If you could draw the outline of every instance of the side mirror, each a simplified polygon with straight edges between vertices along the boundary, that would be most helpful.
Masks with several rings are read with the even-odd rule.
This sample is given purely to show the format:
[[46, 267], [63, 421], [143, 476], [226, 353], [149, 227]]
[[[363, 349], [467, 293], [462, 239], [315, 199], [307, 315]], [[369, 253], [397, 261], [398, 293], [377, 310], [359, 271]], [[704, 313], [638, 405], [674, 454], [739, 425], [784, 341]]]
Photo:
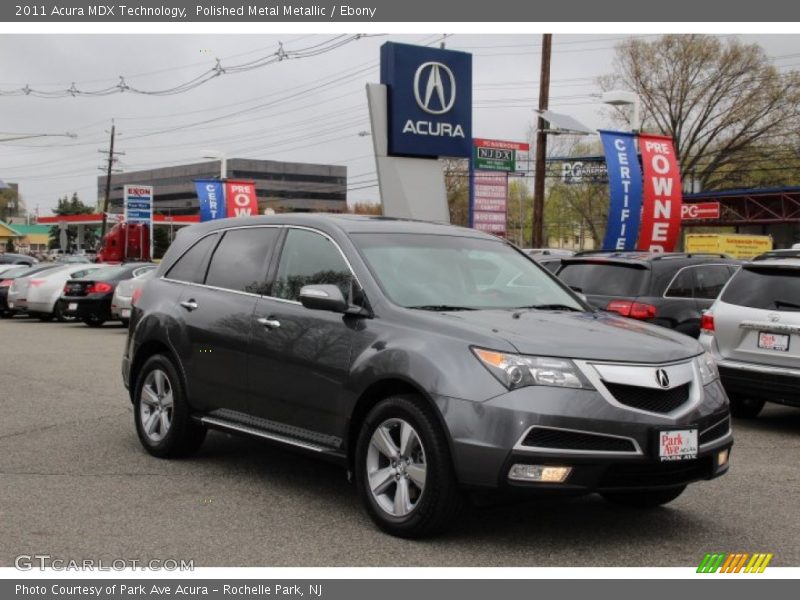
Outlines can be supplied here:
[[348, 310], [349, 306], [341, 291], [338, 286], [329, 284], [320, 284], [318, 285], [307, 285], [302, 287], [300, 291], [300, 302], [306, 308], [317, 310], [324, 310], [339, 313], [344, 313]]

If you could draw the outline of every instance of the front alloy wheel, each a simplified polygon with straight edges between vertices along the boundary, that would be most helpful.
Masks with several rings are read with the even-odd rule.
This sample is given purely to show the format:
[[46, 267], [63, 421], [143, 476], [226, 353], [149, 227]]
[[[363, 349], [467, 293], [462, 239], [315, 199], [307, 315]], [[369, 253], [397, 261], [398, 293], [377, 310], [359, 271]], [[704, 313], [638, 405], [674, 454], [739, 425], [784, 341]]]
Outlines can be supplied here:
[[355, 449], [354, 471], [359, 494], [371, 519], [385, 532], [401, 537], [417, 538], [438, 533], [447, 527], [457, 516], [462, 505], [462, 497], [455, 475], [446, 437], [432, 407], [420, 397], [408, 394], [390, 397], [378, 402], [369, 412], [361, 425]]
[[382, 423], [373, 433], [367, 454], [366, 470], [372, 496], [381, 509], [393, 517], [405, 517], [415, 509], [424, 492], [427, 470], [424, 447], [416, 430], [406, 420], [394, 418]]

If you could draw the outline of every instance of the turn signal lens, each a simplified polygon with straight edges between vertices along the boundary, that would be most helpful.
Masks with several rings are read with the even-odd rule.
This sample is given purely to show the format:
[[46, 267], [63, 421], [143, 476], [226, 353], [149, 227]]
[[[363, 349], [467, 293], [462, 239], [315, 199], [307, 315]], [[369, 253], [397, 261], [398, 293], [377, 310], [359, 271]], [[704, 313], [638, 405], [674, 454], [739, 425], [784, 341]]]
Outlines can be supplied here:
[[723, 449], [718, 454], [718, 458], [717, 463], [719, 468], [726, 466], [729, 460], [729, 449]]
[[571, 467], [563, 466], [531, 465], [527, 464], [516, 464], [511, 467], [508, 476], [509, 480], [535, 482], [558, 483], [563, 483], [567, 478], [572, 470]]

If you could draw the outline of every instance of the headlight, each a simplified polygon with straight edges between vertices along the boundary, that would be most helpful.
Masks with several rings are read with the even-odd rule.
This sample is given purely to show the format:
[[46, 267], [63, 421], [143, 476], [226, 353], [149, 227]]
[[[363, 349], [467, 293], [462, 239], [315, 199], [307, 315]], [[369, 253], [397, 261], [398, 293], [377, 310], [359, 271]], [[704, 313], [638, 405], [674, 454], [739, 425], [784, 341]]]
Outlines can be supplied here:
[[535, 385], [587, 389], [594, 389], [572, 361], [568, 359], [552, 357], [527, 356], [499, 352], [477, 348], [471, 350], [485, 367], [506, 387], [510, 390], [522, 387]]
[[695, 360], [701, 377], [701, 381], [704, 386], [711, 383], [719, 378], [718, 368], [715, 360], [708, 352], [704, 352], [703, 354], [696, 357]]

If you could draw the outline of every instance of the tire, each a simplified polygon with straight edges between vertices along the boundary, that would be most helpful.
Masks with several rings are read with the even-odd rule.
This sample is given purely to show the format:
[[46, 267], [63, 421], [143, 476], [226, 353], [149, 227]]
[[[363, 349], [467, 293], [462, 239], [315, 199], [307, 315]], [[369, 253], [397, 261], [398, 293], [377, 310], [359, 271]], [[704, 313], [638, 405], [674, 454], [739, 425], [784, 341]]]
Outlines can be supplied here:
[[129, 326], [130, 320], [128, 319], [120, 319], [121, 323], [124, 328], [128, 328]]
[[60, 300], [55, 303], [53, 313], [55, 319], [59, 322], [67, 322], [74, 321], [75, 317], [68, 316], [64, 314], [64, 303]]
[[658, 507], [668, 503], [676, 499], [683, 493], [687, 486], [682, 484], [682, 486], [633, 492], [625, 492], [605, 493], [600, 495], [606, 500], [612, 503], [631, 508], [645, 509]]
[[[435, 534], [444, 530], [459, 513], [463, 503], [462, 495], [457, 484], [446, 438], [434, 416], [421, 399], [413, 395], [399, 395], [382, 400], [368, 414], [361, 427], [356, 445], [355, 470], [358, 491], [369, 515], [379, 528], [392, 535], [407, 538], [418, 538]], [[406, 448], [400, 443], [401, 431], [408, 434]], [[391, 460], [390, 455], [398, 456], [402, 450], [401, 460]], [[382, 472], [384, 476], [380, 482], [377, 474]]]
[[13, 317], [13, 313], [10, 311], [4, 310], [0, 310], [0, 318], [5, 319], [9, 319]]
[[732, 416], [738, 418], [751, 419], [755, 418], [759, 415], [765, 404], [765, 400], [739, 396], [730, 396], [730, 408]]
[[141, 443], [147, 452], [159, 458], [175, 458], [189, 456], [197, 451], [205, 439], [207, 429], [192, 420], [181, 379], [171, 360], [164, 355], [158, 354], [149, 358], [142, 367], [138, 375], [134, 389], [134, 418], [137, 434]]
[[89, 315], [91, 316], [83, 317], [83, 321], [87, 326], [92, 327], [101, 327], [105, 323], [105, 319], [100, 318], [96, 315]]

